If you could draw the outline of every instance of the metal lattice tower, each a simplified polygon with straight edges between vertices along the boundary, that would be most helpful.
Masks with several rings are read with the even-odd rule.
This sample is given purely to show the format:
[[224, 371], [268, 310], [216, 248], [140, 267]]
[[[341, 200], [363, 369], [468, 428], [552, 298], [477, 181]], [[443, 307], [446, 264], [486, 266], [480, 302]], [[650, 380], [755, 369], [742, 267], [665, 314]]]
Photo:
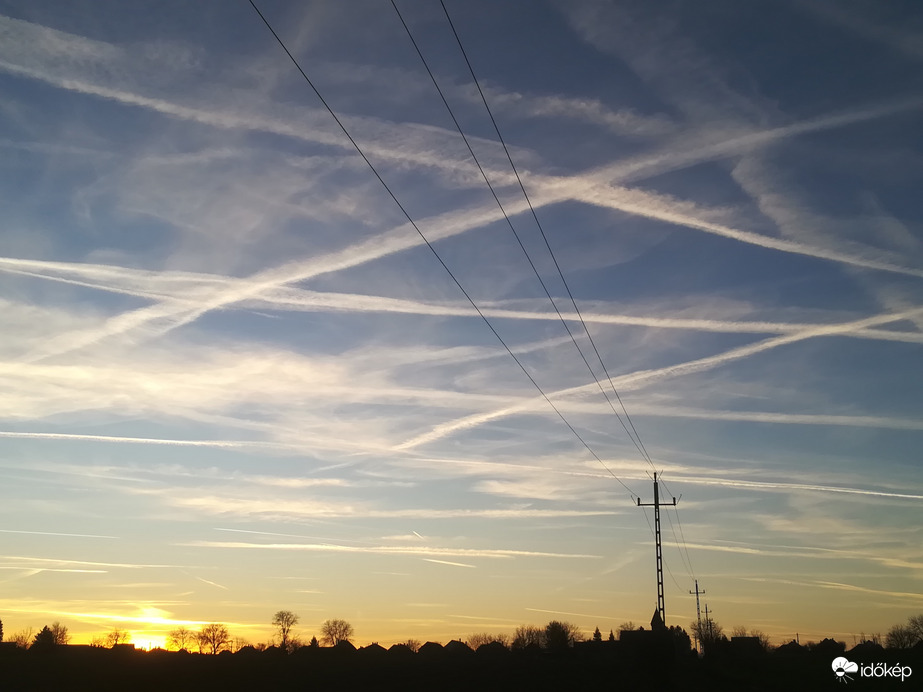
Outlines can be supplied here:
[[654, 490], [654, 503], [642, 503], [639, 496], [637, 505], [640, 507], [645, 506], [654, 506], [655, 531], [656, 570], [657, 580], [657, 597], [658, 599], [657, 610], [660, 616], [661, 620], [665, 625], [665, 612], [664, 597], [663, 574], [660, 511], [661, 504], [666, 504], [666, 506], [677, 506], [676, 497], [672, 498], [672, 503], [660, 503], [659, 486], [657, 479], [657, 474], [655, 471], [653, 480]]

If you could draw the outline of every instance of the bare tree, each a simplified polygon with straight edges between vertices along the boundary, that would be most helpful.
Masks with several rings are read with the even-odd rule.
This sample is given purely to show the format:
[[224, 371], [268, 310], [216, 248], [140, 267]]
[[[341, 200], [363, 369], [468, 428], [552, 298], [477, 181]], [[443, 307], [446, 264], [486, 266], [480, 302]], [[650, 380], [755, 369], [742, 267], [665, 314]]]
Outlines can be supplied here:
[[129, 632], [121, 628], [115, 627], [106, 636], [106, 643], [110, 648], [119, 644], [125, 644], [130, 642], [131, 636]]
[[298, 615], [290, 611], [285, 610], [281, 610], [275, 613], [271, 624], [277, 628], [280, 642], [280, 647], [287, 652], [291, 652], [294, 643], [292, 639], [292, 629], [299, 621]]
[[170, 631], [167, 640], [167, 646], [179, 650], [188, 649], [196, 640], [194, 632], [183, 626]]
[[619, 625], [616, 631], [619, 635], [624, 631], [633, 631], [638, 629], [638, 626], [632, 621], [626, 621]]
[[[771, 650], [772, 646], [768, 636], [759, 629], [750, 629], [749, 632], [745, 626], [737, 626], [732, 629], [731, 634], [732, 637], [752, 637], [757, 639], [761, 648], [765, 651]], [[719, 625], [718, 637], [720, 638], [721, 633]], [[703, 622], [703, 631], [705, 628], [705, 622]]]
[[329, 646], [334, 646], [345, 641], [350, 641], [354, 634], [353, 626], [344, 620], [340, 619], [331, 619], [325, 621], [321, 626], [322, 641]]
[[474, 651], [480, 646], [496, 642], [502, 644], [506, 649], [510, 647], [512, 640], [510, 636], [502, 633], [494, 634], [484, 632], [482, 633], [476, 633], [468, 636], [466, 640], [467, 645]]
[[886, 636], [885, 643], [886, 648], [891, 649], [909, 649], [915, 644], [916, 639], [912, 630], [908, 626], [899, 624], [892, 627], [888, 632]]
[[218, 653], [229, 646], [231, 640], [229, 632], [225, 625], [218, 623], [212, 623], [202, 627], [198, 635], [198, 640], [200, 651], [208, 652], [214, 655]]
[[911, 631], [915, 639], [915, 643], [923, 641], [923, 614], [908, 617], [908, 627]]
[[750, 636], [757, 638], [762, 649], [768, 652], [774, 648], [772, 645], [768, 635], [767, 635], [762, 631], [758, 629], [750, 629]]
[[409, 639], [402, 643], [414, 653], [418, 652], [421, 646], [421, 641], [414, 639]]
[[34, 638], [34, 632], [32, 627], [28, 627], [11, 635], [8, 641], [15, 643], [17, 647], [24, 649], [29, 649]]
[[708, 651], [709, 647], [713, 647], [717, 642], [724, 638], [723, 633], [723, 628], [710, 617], [701, 620], [701, 623], [697, 621], [692, 622], [690, 626], [694, 634], [703, 647], [703, 650]]
[[68, 633], [68, 628], [60, 623], [59, 621], [54, 621], [51, 626], [50, 629], [52, 633], [54, 644], [59, 645], [67, 645], [72, 636]]
[[543, 647], [545, 642], [543, 629], [539, 627], [530, 625], [524, 625], [516, 628], [512, 644], [512, 648], [517, 649], [522, 649], [528, 646], [534, 646]]
[[853, 646], [860, 644], [874, 644], [882, 647], [882, 637], [880, 633], [867, 634], [864, 632], [860, 632], [858, 636], [853, 635]]

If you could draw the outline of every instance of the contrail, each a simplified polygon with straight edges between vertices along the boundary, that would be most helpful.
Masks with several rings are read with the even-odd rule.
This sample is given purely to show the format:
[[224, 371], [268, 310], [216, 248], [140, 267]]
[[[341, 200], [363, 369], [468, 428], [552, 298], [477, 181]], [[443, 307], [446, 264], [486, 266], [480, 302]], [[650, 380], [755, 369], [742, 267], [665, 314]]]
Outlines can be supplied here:
[[[142, 272], [121, 267], [0, 258], [1, 271], [150, 299], [187, 301], [190, 307], [196, 302], [188, 296], [200, 290], [199, 284], [230, 289], [245, 280], [219, 275], [164, 272]], [[478, 317], [476, 312], [467, 304], [432, 303], [373, 295], [315, 291], [285, 286], [274, 286], [242, 300], [238, 309], [264, 309], [285, 310], [394, 313], [441, 316]], [[776, 322], [757, 320], [729, 320], [584, 312], [580, 315], [562, 310], [561, 315], [565, 320], [578, 321], [581, 316], [586, 323], [728, 333], [791, 333], [826, 326], [822, 323]], [[488, 303], [481, 311], [488, 317], [530, 321], [560, 321], [556, 312], [490, 307]], [[858, 329], [843, 335], [857, 338], [923, 344], [923, 334], [914, 332], [871, 329]], [[144, 276], [153, 285], [147, 289], [128, 287], [102, 282], [102, 277], [114, 275], [120, 280], [140, 284], [139, 276]], [[41, 271], [43, 269], [63, 272], [78, 276], [86, 276], [87, 280], [70, 279]], [[172, 292], [157, 285], [162, 283], [176, 284]], [[15, 269], [16, 266], [28, 266], [34, 270]]]
[[[661, 368], [639, 371], [613, 378], [613, 385], [622, 390], [635, 389], [648, 384], [670, 378], [709, 370], [719, 366], [785, 345], [823, 336], [834, 336], [854, 330], [900, 320], [923, 313], [923, 307], [905, 311], [883, 314], [839, 324], [823, 325], [796, 333], [770, 338], [710, 356]], [[470, 429], [491, 421], [525, 411], [544, 410], [543, 398], [533, 397], [518, 404], [493, 411], [475, 414], [437, 425], [432, 430], [397, 445], [395, 450], [407, 450], [442, 438], [457, 431]], [[593, 385], [585, 384], [555, 392], [549, 395], [556, 398], [586, 394], [596, 390]]]
[[264, 447], [289, 448], [292, 446], [279, 443], [251, 441], [215, 440], [190, 440], [112, 436], [39, 432], [0, 431], [0, 438], [42, 439], [118, 443], [202, 447], [231, 448]]

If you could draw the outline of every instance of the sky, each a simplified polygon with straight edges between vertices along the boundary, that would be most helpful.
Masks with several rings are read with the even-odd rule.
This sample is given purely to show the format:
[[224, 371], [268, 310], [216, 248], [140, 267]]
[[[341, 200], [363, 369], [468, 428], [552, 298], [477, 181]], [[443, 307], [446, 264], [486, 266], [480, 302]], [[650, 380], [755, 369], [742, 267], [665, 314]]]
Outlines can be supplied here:
[[60, 620], [80, 644], [120, 626], [141, 646], [162, 644], [170, 629], [219, 621], [248, 642], [270, 641], [272, 614], [283, 608], [301, 616], [296, 634], [309, 639], [329, 617], [352, 622], [358, 644], [453, 639], [559, 619], [606, 632], [629, 620], [647, 626], [657, 604], [653, 510], [653, 472], [670, 507], [662, 510], [666, 622], [688, 628], [696, 616], [695, 582], [720, 625], [761, 629], [776, 643], [883, 632], [923, 609], [923, 396], [923, 135], [923, 13], [915, 2], [467, 1], [445, 0], [464, 54], [438, 1], [347, 2], [260, 0], [264, 15], [372, 166], [365, 162], [248, 2], [241, 0], [0, 0], [0, 474], [0, 613], [6, 634]]

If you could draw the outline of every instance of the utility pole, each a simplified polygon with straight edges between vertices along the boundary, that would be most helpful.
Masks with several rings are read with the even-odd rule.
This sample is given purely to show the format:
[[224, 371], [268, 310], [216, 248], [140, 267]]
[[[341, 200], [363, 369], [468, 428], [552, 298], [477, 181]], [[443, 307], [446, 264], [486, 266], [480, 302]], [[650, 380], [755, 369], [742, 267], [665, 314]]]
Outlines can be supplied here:
[[[657, 474], [655, 471], [654, 476], [654, 503], [642, 503], [639, 496], [638, 501], [638, 507], [647, 506], [654, 506], [656, 564], [658, 599], [657, 610], [660, 616], [661, 620], [665, 624], [663, 575], [662, 562], [661, 528], [660, 519], [660, 508], [661, 504], [659, 494], [659, 487], [657, 479]], [[676, 506], [676, 498], [674, 497], [671, 503], [663, 503], [667, 506]]]
[[697, 618], [698, 625], [696, 633], [696, 648], [698, 651], [699, 645], [699, 635], [701, 632], [701, 613], [699, 596], [706, 593], [704, 589], [699, 590], [697, 579], [695, 581], [695, 591], [689, 591], [690, 594], [696, 594]]

